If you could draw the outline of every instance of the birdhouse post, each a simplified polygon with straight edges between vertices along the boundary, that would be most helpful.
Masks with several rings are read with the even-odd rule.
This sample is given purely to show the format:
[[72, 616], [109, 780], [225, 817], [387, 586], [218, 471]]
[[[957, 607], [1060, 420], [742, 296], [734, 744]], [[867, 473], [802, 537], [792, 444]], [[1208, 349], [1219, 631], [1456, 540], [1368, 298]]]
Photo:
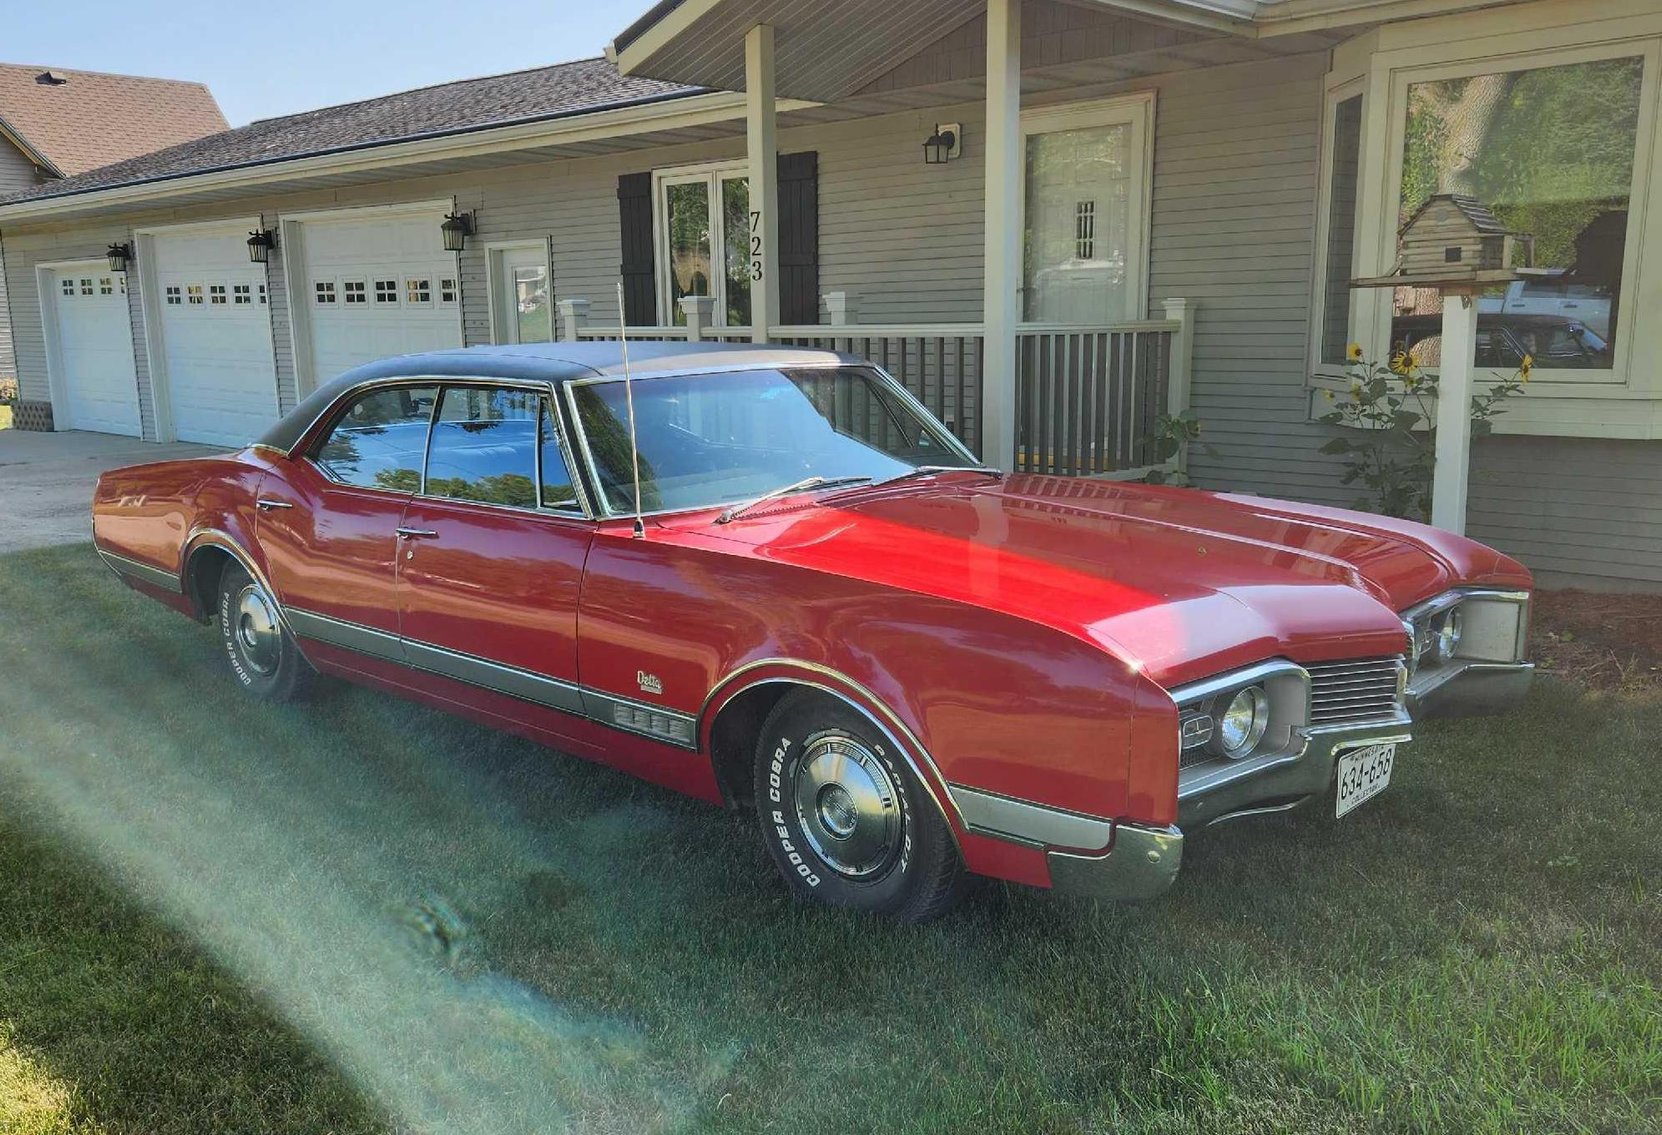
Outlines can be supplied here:
[[1432, 489], [1432, 524], [1457, 533], [1464, 533], [1469, 479], [1471, 440], [1470, 410], [1477, 339], [1476, 296], [1488, 286], [1511, 281], [1523, 274], [1512, 266], [1521, 248], [1523, 262], [1529, 264], [1533, 249], [1530, 236], [1507, 230], [1488, 208], [1467, 195], [1439, 194], [1431, 196], [1399, 229], [1399, 257], [1391, 275], [1353, 280], [1352, 287], [1396, 287], [1437, 288], [1442, 298], [1441, 359], [1438, 368], [1435, 459]]

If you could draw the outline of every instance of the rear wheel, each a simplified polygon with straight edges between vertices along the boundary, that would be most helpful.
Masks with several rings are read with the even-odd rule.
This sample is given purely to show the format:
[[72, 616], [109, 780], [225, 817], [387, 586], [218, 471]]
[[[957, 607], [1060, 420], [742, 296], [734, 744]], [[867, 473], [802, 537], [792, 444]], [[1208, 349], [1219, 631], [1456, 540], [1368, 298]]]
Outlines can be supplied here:
[[315, 673], [301, 654], [281, 618], [275, 601], [239, 562], [229, 562], [222, 573], [218, 594], [217, 623], [232, 675], [245, 690], [261, 699], [280, 702], [291, 700], [304, 692]]
[[891, 916], [906, 921], [923, 921], [945, 912], [961, 898], [967, 878], [949, 828], [906, 763], [864, 716], [842, 702], [810, 690], [783, 698], [763, 724], [756, 755], [755, 795], [764, 841], [791, 889], [799, 897]]

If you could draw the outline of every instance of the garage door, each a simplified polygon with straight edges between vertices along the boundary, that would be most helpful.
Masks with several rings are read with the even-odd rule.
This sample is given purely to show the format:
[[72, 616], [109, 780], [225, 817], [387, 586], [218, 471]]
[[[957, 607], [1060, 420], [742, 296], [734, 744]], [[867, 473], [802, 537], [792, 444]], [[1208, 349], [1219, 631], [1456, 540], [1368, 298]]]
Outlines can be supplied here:
[[456, 254], [442, 251], [441, 214], [404, 215], [391, 218], [307, 221], [302, 226], [313, 378], [320, 384], [357, 365], [383, 357], [462, 346]]
[[174, 434], [180, 440], [226, 445], [243, 445], [261, 433], [279, 417], [269, 304], [263, 267], [249, 262], [244, 225], [234, 229], [157, 234], [153, 237], [154, 275], [161, 299], [161, 346]]
[[47, 273], [48, 309], [55, 324], [55, 381], [65, 419], [55, 423], [58, 428], [140, 436], [141, 430], [126, 274], [109, 272], [105, 264], [94, 262], [84, 266], [63, 268]]

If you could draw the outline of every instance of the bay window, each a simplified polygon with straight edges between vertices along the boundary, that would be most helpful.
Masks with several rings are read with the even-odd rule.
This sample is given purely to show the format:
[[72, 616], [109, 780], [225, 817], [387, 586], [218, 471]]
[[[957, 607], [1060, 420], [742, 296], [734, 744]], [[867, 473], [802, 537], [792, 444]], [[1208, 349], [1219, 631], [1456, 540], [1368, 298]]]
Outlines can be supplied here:
[[[1488, 14], [1407, 22], [1355, 40], [1337, 51], [1327, 90], [1311, 343], [1313, 382], [1334, 390], [1343, 379], [1347, 343], [1358, 342], [1371, 359], [1408, 347], [1419, 364], [1435, 371], [1442, 361], [1440, 293], [1417, 285], [1351, 290], [1351, 278], [1388, 276], [1396, 266], [1398, 230], [1432, 194], [1468, 194], [1512, 231], [1516, 280], [1489, 288], [1477, 298], [1479, 378], [1492, 371], [1510, 374], [1525, 354], [1535, 361], [1532, 395], [1507, 416], [1508, 428], [1547, 433], [1561, 429], [1544, 398], [1662, 399], [1662, 365], [1655, 331], [1634, 316], [1640, 297], [1654, 295], [1662, 270], [1662, 229], [1642, 221], [1657, 188], [1653, 175], [1662, 15], [1601, 24], [1590, 19], [1564, 23], [1566, 9], [1544, 6], [1505, 21]], [[1589, 413], [1619, 419], [1616, 404]]]

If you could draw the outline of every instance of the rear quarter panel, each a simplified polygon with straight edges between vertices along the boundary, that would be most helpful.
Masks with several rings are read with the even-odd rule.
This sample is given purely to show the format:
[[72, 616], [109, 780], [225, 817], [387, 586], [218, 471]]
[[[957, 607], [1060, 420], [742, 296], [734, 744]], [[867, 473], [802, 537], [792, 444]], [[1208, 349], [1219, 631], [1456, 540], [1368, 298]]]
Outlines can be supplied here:
[[266, 471], [263, 461], [246, 453], [136, 465], [106, 472], [98, 481], [91, 506], [94, 545], [101, 550], [168, 573], [180, 581], [180, 592], [185, 592], [185, 570], [189, 555], [205, 543], [232, 543], [260, 566], [254, 536], [254, 502]]

